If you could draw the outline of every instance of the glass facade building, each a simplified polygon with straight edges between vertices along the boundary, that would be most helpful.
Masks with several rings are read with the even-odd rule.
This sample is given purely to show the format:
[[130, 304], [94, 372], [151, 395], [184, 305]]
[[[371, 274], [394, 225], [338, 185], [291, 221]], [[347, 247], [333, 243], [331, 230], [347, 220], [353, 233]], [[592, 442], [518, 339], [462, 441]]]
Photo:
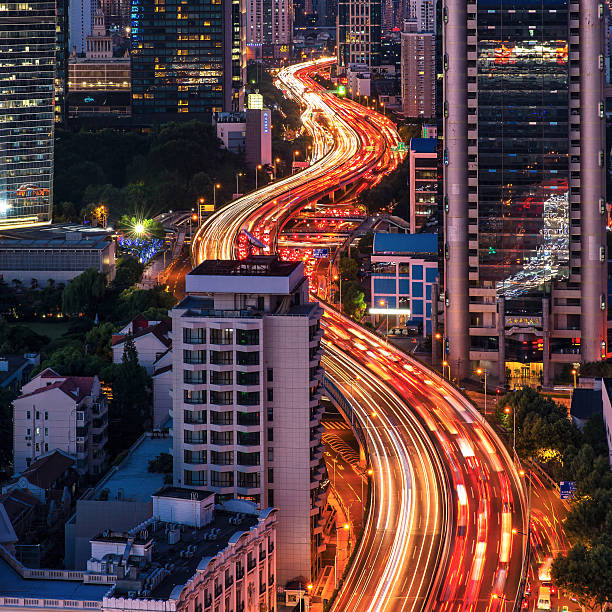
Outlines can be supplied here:
[[352, 64], [364, 64], [370, 67], [378, 67], [381, 62], [381, 2], [376, 0], [338, 0], [337, 40], [338, 62], [340, 66], [345, 68]]
[[605, 140], [604, 71], [605, 25], [603, 3], [593, 0], [444, 0], [442, 7], [443, 35], [444, 107], [445, 343], [447, 358], [459, 376], [467, 376], [477, 367], [487, 368], [501, 384], [512, 387], [530, 384], [547, 386], [562, 369], [581, 361], [595, 361], [607, 355], [607, 287], [605, 217]]
[[233, 86], [238, 89], [244, 84], [234, 79], [233, 61], [240, 62], [243, 54], [234, 52], [240, 34], [233, 29], [233, 19], [239, 20], [237, 27], [242, 28], [243, 12], [232, 3], [219, 0], [132, 0], [131, 29], [132, 63], [132, 111], [134, 115], [173, 115], [179, 113], [206, 113], [232, 110]]
[[54, 119], [54, 91], [56, 44], [56, 13], [54, 1], [39, 0], [35, 2], [4, 2], [0, 7], [0, 228], [51, 222]]

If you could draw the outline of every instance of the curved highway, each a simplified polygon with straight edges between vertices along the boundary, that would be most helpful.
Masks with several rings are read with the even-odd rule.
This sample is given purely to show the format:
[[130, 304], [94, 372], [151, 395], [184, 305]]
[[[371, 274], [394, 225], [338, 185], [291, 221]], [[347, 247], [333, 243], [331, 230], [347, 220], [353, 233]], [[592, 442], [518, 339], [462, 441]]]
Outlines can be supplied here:
[[[366, 434], [374, 475], [372, 509], [362, 542], [333, 608], [337, 611], [394, 610], [503, 610], [514, 604], [520, 576], [525, 526], [524, 496], [519, 477], [506, 450], [475, 409], [448, 383], [358, 324], [325, 306], [325, 368], [330, 379], [356, 403], [356, 412]], [[248, 251], [244, 229], [266, 248], [261, 251], [273, 250], [278, 229], [298, 210], [341, 187], [368, 188], [399, 163], [402, 154], [391, 151], [400, 140], [393, 125], [386, 117], [324, 91], [309, 76], [331, 61], [326, 60], [290, 67], [278, 74], [281, 88], [304, 105], [303, 122], [314, 138], [314, 161], [308, 169], [241, 198], [209, 217], [195, 236], [192, 254], [194, 261], [243, 257]]]

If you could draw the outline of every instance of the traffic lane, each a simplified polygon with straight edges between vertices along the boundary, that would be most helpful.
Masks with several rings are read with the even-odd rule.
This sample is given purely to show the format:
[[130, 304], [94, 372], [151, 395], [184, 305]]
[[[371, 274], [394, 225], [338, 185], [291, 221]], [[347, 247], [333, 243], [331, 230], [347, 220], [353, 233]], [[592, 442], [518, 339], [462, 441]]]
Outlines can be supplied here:
[[[398, 407], [402, 402], [377, 381], [371, 383], [369, 374], [359, 369], [344, 372], [345, 381], [359, 371], [363, 377], [354, 395], [362, 394], [362, 402], [364, 390], [369, 394], [367, 406], [371, 411], [366, 417], [375, 425], [367, 428], [368, 433], [373, 434], [381, 431], [398, 434], [407, 444], [399, 445], [392, 440], [383, 451], [397, 460], [401, 454], [411, 467], [409, 488], [411, 496], [411, 522], [402, 528], [407, 529], [407, 541], [396, 550], [396, 564], [393, 568], [393, 588], [386, 596], [384, 604], [392, 609], [416, 609], [425, 602], [434, 579], [440, 554], [443, 513], [441, 509], [442, 499], [439, 493], [440, 484], [439, 475], [428, 461], [425, 454], [419, 454], [417, 446], [425, 447], [420, 452], [432, 453], [432, 447], [428, 446], [429, 439], [425, 436], [425, 445], [414, 439], [415, 433], [407, 430], [411, 415], [398, 415]], [[402, 538], [402, 533], [394, 529], [392, 534], [395, 546]], [[354, 367], [343, 355], [339, 360]], [[384, 525], [385, 531], [389, 531], [390, 526]], [[386, 486], [392, 486], [393, 482], [388, 482]], [[337, 384], [341, 384], [342, 374]], [[438, 462], [437, 469], [442, 470]], [[330, 367], [326, 361], [326, 368]]]

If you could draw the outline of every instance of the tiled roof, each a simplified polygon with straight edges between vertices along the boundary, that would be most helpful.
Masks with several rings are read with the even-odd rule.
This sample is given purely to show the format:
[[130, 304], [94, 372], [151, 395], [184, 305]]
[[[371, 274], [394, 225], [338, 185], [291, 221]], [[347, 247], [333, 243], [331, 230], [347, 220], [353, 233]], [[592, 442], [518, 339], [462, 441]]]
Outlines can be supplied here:
[[64, 473], [68, 469], [74, 466], [74, 459], [57, 450], [47, 455], [42, 457], [31, 464], [22, 474], [32, 484], [46, 490], [50, 488]]
[[[62, 379], [46, 386], [37, 389], [29, 393], [21, 395], [18, 399], [41, 394], [56, 389], [60, 389], [69, 396], [72, 400], [78, 400], [91, 394], [94, 382], [94, 377], [78, 377], [70, 376]], [[39, 375], [44, 378], [53, 378], [60, 375], [52, 376], [49, 375], [45, 376]]]
[[[131, 336], [135, 339], [144, 336], [148, 334], [152, 334], [165, 346], [169, 348], [172, 344], [171, 340], [167, 336], [167, 335], [171, 328], [171, 323], [167, 321], [162, 321], [156, 325], [148, 327], [139, 331]], [[130, 335], [113, 335], [111, 342], [113, 346], [124, 343]]]

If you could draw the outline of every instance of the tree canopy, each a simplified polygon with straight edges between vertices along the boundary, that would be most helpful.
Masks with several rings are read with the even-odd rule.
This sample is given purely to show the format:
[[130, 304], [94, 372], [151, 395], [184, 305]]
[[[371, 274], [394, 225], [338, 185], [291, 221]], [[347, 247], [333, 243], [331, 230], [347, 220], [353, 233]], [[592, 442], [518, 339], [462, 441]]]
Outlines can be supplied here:
[[106, 278], [104, 274], [99, 272], [93, 268], [89, 268], [70, 281], [66, 286], [62, 294], [62, 311], [66, 314], [77, 314], [82, 313], [92, 318], [95, 316], [97, 308], [104, 294], [106, 285]]

